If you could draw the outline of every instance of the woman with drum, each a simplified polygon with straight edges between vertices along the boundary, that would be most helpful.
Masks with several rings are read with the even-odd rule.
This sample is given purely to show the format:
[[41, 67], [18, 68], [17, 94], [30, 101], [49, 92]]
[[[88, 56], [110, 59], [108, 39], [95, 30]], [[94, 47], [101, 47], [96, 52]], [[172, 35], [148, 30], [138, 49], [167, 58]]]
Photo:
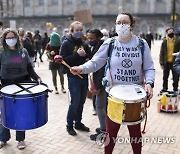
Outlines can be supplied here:
[[[128, 13], [121, 13], [117, 16], [116, 23], [116, 31], [118, 36], [114, 38], [114, 41], [111, 39], [106, 40], [99, 49], [92, 59], [86, 63], [82, 65], [74, 67], [70, 70], [73, 74], [82, 73], [82, 74], [87, 73], [94, 72], [104, 66], [107, 61], [108, 65], [103, 81], [106, 87], [106, 91], [109, 92], [115, 85], [130, 84], [135, 84], [143, 86], [147, 94], [147, 99], [151, 99], [153, 95], [153, 87], [155, 76], [155, 71], [154, 66], [150, 52], [149, 46], [145, 40], [140, 40], [137, 36], [132, 34], [135, 24], [134, 19], [132, 15]], [[120, 127], [120, 124], [113, 121], [107, 115], [106, 127], [106, 131], [108, 135], [106, 136], [105, 145], [105, 153], [108, 154], [112, 153], [113, 149], [115, 145], [115, 140]], [[141, 132], [141, 127], [140, 122], [136, 124], [127, 125], [129, 132], [130, 136], [130, 140], [134, 154], [140, 154], [142, 146], [141, 137], [142, 139]], [[113, 41], [113, 48], [111, 44], [112, 51], [109, 51], [110, 45]], [[110, 143], [106, 142], [109, 138], [109, 142]], [[136, 112], [135, 110], [132, 111]]]
[[[31, 79], [41, 82], [41, 78], [37, 75], [32, 66], [27, 50], [21, 47], [20, 42], [18, 35], [16, 31], [8, 28], [5, 31], [2, 35], [2, 47], [0, 51], [0, 62], [1, 68], [0, 72], [1, 76], [1, 83], [3, 86], [11, 84], [16, 84], [22, 82], [27, 82], [31, 81]], [[1, 125], [0, 126], [0, 148], [5, 147], [6, 143], [10, 138], [10, 130]], [[25, 137], [25, 131], [16, 131], [16, 139], [18, 142], [17, 148], [21, 150], [25, 148], [25, 141], [24, 143]]]

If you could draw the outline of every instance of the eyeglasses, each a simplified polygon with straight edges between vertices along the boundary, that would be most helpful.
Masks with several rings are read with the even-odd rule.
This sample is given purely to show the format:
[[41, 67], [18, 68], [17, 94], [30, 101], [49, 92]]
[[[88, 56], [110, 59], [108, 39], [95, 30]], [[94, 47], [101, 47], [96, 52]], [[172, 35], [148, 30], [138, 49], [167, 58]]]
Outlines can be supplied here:
[[121, 25], [129, 24], [130, 26], [130, 22], [128, 21], [117, 21], [116, 24], [118, 25], [123, 24]]

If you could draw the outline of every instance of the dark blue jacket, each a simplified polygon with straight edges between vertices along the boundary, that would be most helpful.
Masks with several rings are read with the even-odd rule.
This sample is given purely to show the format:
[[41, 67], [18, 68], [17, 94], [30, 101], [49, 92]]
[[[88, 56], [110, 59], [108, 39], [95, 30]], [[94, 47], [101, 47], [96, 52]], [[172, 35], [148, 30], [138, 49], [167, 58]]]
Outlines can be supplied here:
[[180, 52], [179, 54], [176, 58], [174, 62], [173, 67], [177, 74], [180, 76]]

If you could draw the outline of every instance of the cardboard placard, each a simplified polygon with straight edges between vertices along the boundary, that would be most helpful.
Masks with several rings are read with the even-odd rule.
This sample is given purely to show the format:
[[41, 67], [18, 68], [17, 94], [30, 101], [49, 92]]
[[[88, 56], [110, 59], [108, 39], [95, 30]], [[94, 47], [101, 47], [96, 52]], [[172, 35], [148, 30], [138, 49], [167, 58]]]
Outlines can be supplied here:
[[93, 22], [92, 17], [92, 13], [91, 13], [90, 9], [86, 9], [88, 10], [83, 10], [75, 11], [74, 14], [75, 20], [82, 22], [84, 24], [88, 23], [92, 23]]

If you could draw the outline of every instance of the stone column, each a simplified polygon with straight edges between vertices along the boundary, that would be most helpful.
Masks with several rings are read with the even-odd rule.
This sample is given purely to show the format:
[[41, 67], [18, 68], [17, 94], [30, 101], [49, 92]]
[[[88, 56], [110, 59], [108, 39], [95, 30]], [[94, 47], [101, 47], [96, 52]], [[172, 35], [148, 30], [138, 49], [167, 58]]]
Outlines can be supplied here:
[[123, 1], [119, 1], [118, 10], [118, 14], [122, 12], [123, 12]]
[[44, 15], [48, 15], [48, 0], [44, 0]]
[[137, 14], [139, 10], [139, 0], [134, 0], [134, 13]]
[[150, 13], [154, 13], [155, 11], [155, 3], [156, 1], [155, 0], [151, 0], [150, 3]]
[[172, 0], [166, 0], [165, 4], [166, 2], [166, 10], [164, 10], [164, 13], [171, 13], [172, 11], [172, 2], [173, 4]]
[[3, 16], [6, 17], [7, 17], [8, 13], [7, 12], [7, 0], [3, 0]]

